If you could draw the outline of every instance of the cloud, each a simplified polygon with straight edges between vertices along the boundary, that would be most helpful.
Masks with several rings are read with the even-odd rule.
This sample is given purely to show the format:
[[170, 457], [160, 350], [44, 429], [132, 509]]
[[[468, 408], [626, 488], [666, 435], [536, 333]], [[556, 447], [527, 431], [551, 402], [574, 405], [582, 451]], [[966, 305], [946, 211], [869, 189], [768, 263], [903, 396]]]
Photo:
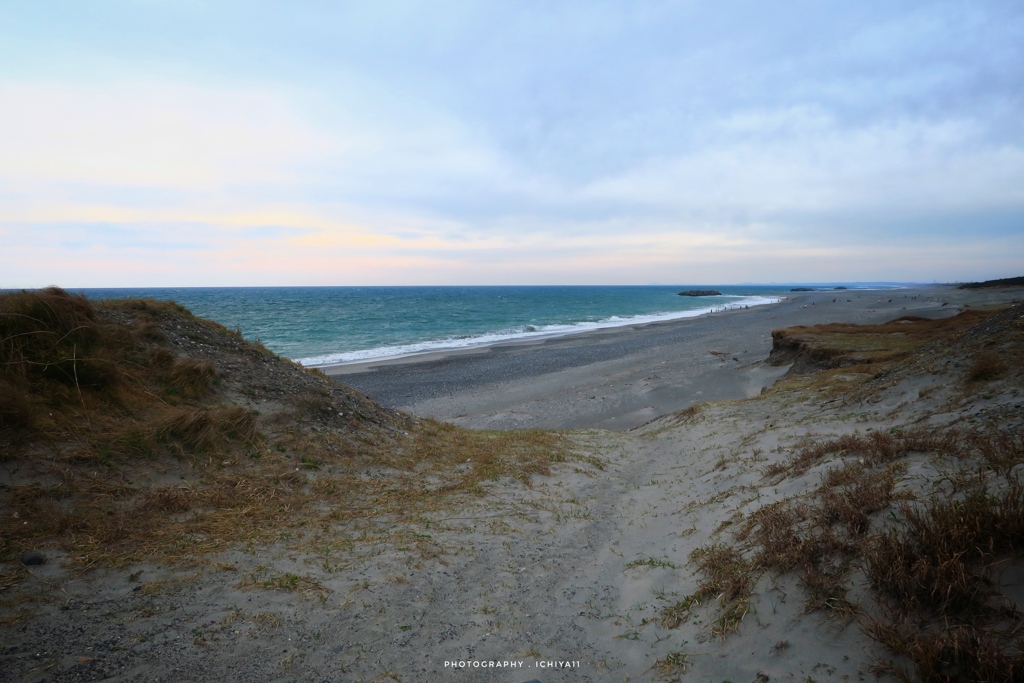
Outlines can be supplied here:
[[254, 90], [221, 91], [179, 83], [133, 83], [108, 85], [28, 84], [2, 83], [6, 103], [0, 110], [0, 179], [20, 186], [77, 184], [85, 186], [154, 187], [176, 190], [215, 191], [233, 184], [294, 182], [297, 168], [312, 155], [336, 152], [338, 141], [306, 126], [284, 100], [271, 93]]
[[621, 175], [599, 181], [585, 189], [584, 196], [642, 206], [661, 206], [667, 211], [692, 212], [725, 222], [738, 214], [776, 221], [813, 216], [891, 212], [929, 214], [999, 207], [1024, 208], [1024, 147], [987, 144], [982, 126], [971, 120], [927, 121], [904, 119], [857, 127], [844, 126], [826, 111], [811, 106], [770, 110], [752, 110], [725, 117], [706, 126], [702, 148], [675, 157], [653, 161]]
[[[890, 269], [889, 279], [918, 277], [927, 267], [906, 265], [914, 243], [941, 267], [982, 268], [986, 254], [995, 268], [1019, 269], [1024, 213], [1024, 96], [1018, 85], [1024, 62], [1024, 13], [1015, 2], [792, 3], [785, 8], [728, 0], [715, 6], [679, 2], [495, 3], [441, 6], [425, 3], [275, 5], [131, 3], [53, 13], [22, 6], [11, 11], [0, 54], [0, 228], [6, 239], [0, 270], [35, 283], [69, 271], [77, 277], [151, 277], [137, 264], [152, 263], [163, 283], [247, 283], [621, 282], [770, 279]], [[120, 271], [109, 266], [120, 257], [133, 265]]]
[[171, 82], [122, 82], [97, 85], [0, 83], [6, 106], [0, 109], [0, 187], [7, 201], [1, 219], [16, 214], [52, 211], [55, 206], [89, 213], [97, 203], [111, 209], [186, 210], [241, 210], [281, 204], [302, 204], [314, 208], [344, 204], [386, 212], [428, 202], [432, 197], [472, 192], [474, 188], [515, 183], [485, 142], [474, 138], [466, 126], [429, 105], [351, 74], [347, 82], [335, 88], [330, 98], [281, 86], [261, 89], [219, 88]]

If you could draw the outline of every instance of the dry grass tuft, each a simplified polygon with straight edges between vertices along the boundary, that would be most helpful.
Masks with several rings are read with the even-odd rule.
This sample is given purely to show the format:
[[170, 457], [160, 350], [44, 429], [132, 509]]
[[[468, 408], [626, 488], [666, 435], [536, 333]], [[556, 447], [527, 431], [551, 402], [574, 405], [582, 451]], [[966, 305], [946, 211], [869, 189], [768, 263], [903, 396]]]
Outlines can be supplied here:
[[133, 506], [135, 514], [144, 514], [149, 512], [168, 513], [186, 512], [192, 509], [200, 497], [194, 488], [182, 486], [180, 487], [161, 487], [152, 489], [139, 496]]
[[208, 362], [190, 358], [185, 357], [175, 359], [167, 371], [166, 380], [170, 385], [189, 397], [200, 397], [205, 396], [211, 392], [216, 372], [215, 367]]
[[393, 467], [406, 470], [427, 464], [448, 467], [465, 466], [467, 470], [460, 485], [464, 487], [476, 486], [484, 481], [510, 477], [529, 485], [533, 475], [548, 475], [552, 465], [568, 460], [571, 456], [566, 438], [559, 433], [539, 430], [524, 430], [507, 432], [466, 430], [433, 420], [425, 420], [413, 438], [413, 442], [403, 455], [388, 458], [384, 461]]
[[[867, 634], [912, 664], [913, 672], [890, 663], [877, 667], [906, 681], [1013, 681], [1024, 672], [1024, 637], [1020, 632], [1021, 608], [999, 592], [999, 569], [1008, 558], [1019, 558], [1024, 546], [1024, 487], [1016, 470], [1024, 459], [1021, 436], [1001, 431], [967, 434], [952, 432], [930, 434], [920, 431], [850, 435], [806, 446], [783, 470], [804, 471], [828, 454], [854, 456], [822, 473], [821, 484], [809, 494], [769, 504], [752, 513], [735, 537], [748, 548], [749, 560], [738, 548], [715, 546], [699, 558], [697, 570], [709, 577], [700, 590], [663, 612], [663, 622], [674, 627], [715, 590], [726, 596], [743, 594], [734, 587], [750, 586], [760, 572], [797, 572], [804, 590], [806, 608], [843, 616], [858, 615]], [[912, 452], [932, 452], [954, 458], [950, 471], [941, 476], [951, 484], [922, 502], [904, 502], [895, 509], [897, 484], [906, 467], [902, 459]], [[870, 582], [876, 607], [870, 615], [848, 600], [851, 573], [862, 570]], [[727, 601], [719, 621], [738, 623]], [[746, 578], [731, 576], [726, 583], [721, 577], [746, 572]], [[728, 633], [717, 621], [714, 633]]]
[[166, 336], [159, 326], [153, 322], [148, 320], [136, 324], [133, 330], [133, 334], [139, 341], [144, 343], [149, 342], [154, 343], [158, 343], [166, 341]]
[[981, 483], [963, 499], [933, 501], [924, 507], [909, 505], [902, 506], [903, 519], [900, 525], [878, 534], [866, 553], [869, 577], [882, 593], [894, 599], [905, 613], [936, 609], [943, 616], [982, 608], [993, 581], [985, 573], [999, 557], [1024, 549], [1024, 486], [1015, 478], [1009, 480], [1001, 493], [992, 493], [986, 484]]
[[20, 583], [28, 575], [25, 570], [13, 570], [4, 572], [0, 572], [0, 593]]
[[265, 567], [257, 567], [252, 573], [244, 577], [239, 586], [243, 588], [260, 588], [269, 590], [290, 591], [304, 593], [328, 593], [332, 591], [316, 579], [308, 575], [300, 575], [292, 573], [274, 573]]
[[162, 347], [152, 347], [147, 350], [146, 359], [149, 366], [156, 370], [165, 372], [170, 370], [178, 360], [179, 358], [174, 352]]
[[[39, 291], [0, 294], [0, 441], [6, 439], [16, 443], [44, 438], [52, 442], [66, 441], [84, 443], [100, 432], [125, 432], [127, 423], [146, 421], [153, 410], [163, 409], [161, 395], [174, 394], [195, 398], [209, 394], [216, 370], [207, 362], [181, 357], [160, 345], [166, 337], [152, 319], [118, 324], [105, 319], [89, 300], [55, 287]], [[187, 315], [177, 305], [137, 300], [109, 304], [112, 311], [145, 311], [149, 316]], [[112, 421], [121, 422], [120, 428], [105, 423]], [[93, 427], [104, 424], [102, 431]]]
[[959, 447], [959, 433], [952, 431], [938, 433], [924, 429], [913, 429], [902, 431], [885, 432], [877, 431], [861, 434], [856, 432], [813, 443], [800, 449], [796, 455], [787, 462], [774, 463], [765, 469], [765, 475], [771, 477], [786, 473], [800, 476], [829, 456], [860, 456], [868, 465], [877, 466], [902, 458], [913, 452], [951, 452]]
[[1006, 373], [1007, 367], [1000, 357], [991, 351], [984, 351], [977, 356], [967, 375], [967, 381], [972, 383], [977, 382], [984, 382], [994, 380]]
[[754, 568], [737, 549], [723, 544], [717, 544], [696, 549], [691, 555], [691, 559], [705, 578], [699, 585], [697, 591], [662, 610], [662, 624], [669, 628], [675, 628], [688, 619], [692, 609], [714, 597], [718, 600], [717, 614], [711, 632], [723, 638], [736, 630], [750, 609], [749, 600], [755, 581], [752, 572]]
[[689, 655], [678, 651], [674, 651], [669, 653], [663, 658], [657, 660], [653, 666], [653, 669], [663, 676], [681, 675], [685, 673], [686, 669], [691, 662]]
[[301, 414], [310, 418], [333, 418], [336, 412], [334, 404], [330, 396], [325, 392], [308, 392], [296, 398], [296, 404]]
[[856, 555], [859, 542], [870, 527], [870, 514], [888, 506], [892, 499], [895, 479], [890, 470], [876, 472], [858, 463], [829, 470], [823, 478], [824, 484], [805, 502], [784, 500], [760, 509], [749, 518], [747, 524], [738, 534], [739, 539], [752, 540], [756, 549], [753, 565], [761, 571], [771, 570], [780, 573], [796, 570], [806, 591], [805, 607], [809, 611], [824, 609], [834, 614], [844, 615], [853, 614], [857, 610], [846, 598], [850, 559]]
[[877, 673], [890, 673], [906, 683], [1006, 682], [1011, 683], [1024, 679], [1024, 654], [1020, 640], [1014, 645], [1012, 639], [995, 636], [988, 630], [961, 625], [952, 625], [937, 629], [925, 629], [909, 622], [875, 621], [868, 622], [866, 629], [868, 634], [891, 651], [908, 659], [914, 666], [914, 673], [892, 663], [877, 666]]
[[193, 450], [211, 450], [230, 442], [250, 444], [256, 440], [258, 432], [255, 415], [251, 412], [239, 407], [199, 409], [174, 408], [169, 409], [157, 428], [157, 436], [165, 440], [179, 442], [187, 448]]
[[830, 470], [826, 477], [826, 482], [818, 492], [820, 503], [815, 513], [816, 520], [825, 525], [841, 524], [850, 536], [859, 536], [864, 534], [869, 530], [870, 522], [869, 516], [888, 507], [892, 501], [896, 482], [894, 472], [889, 469], [879, 472], [873, 472], [865, 468], [849, 464], [841, 468]]
[[[30, 431], [36, 428], [36, 412], [31, 396], [20, 383], [5, 377], [0, 377], [0, 433], [6, 433]], [[0, 450], [0, 460], [4, 459], [5, 453]]]
[[71, 295], [58, 288], [52, 287], [38, 292], [18, 292], [0, 296], [0, 393], [0, 432], [33, 430], [46, 426], [40, 415], [49, 406], [85, 401], [81, 390], [104, 390], [118, 384], [122, 377], [121, 368], [110, 360], [108, 339], [90, 303], [83, 297]]
[[1016, 434], [1000, 430], [996, 431], [974, 433], [966, 437], [966, 446], [974, 453], [981, 458], [987, 467], [1003, 477], [1009, 477], [1013, 468], [1024, 463], [1024, 435]]

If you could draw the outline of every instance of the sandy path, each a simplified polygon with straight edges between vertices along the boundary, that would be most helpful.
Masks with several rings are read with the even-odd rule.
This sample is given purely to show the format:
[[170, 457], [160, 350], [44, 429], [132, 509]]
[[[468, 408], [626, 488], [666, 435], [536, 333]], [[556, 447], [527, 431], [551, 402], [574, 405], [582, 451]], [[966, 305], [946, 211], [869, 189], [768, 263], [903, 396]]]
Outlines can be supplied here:
[[[842, 659], [869, 650], [857, 628], [844, 629], [817, 616], [803, 617], [799, 598], [787, 601], [783, 591], [756, 603], [756, 624], [725, 643], [709, 638], [699, 618], [677, 630], [658, 625], [659, 610], [697, 586], [686, 559], [693, 549], [713, 539], [713, 531], [734, 512], [742, 486], [757, 484], [757, 470], [743, 476], [741, 460], [718, 468], [720, 456], [732, 454], [747, 435], [758, 432], [770, 407], [738, 413], [731, 407], [704, 420], [644, 436], [593, 431], [576, 435], [580, 447], [602, 455], [605, 469], [571, 463], [527, 489], [514, 482], [497, 482], [482, 501], [408, 525], [340, 529], [250, 552], [235, 552], [215, 559], [233, 569], [143, 567], [137, 584], [125, 583], [123, 574], [102, 573], [77, 581], [54, 574], [71, 601], [41, 608], [53, 617], [30, 625], [23, 637], [34, 642], [42, 665], [57, 662], [46, 680], [263, 681], [412, 681], [609, 681], [660, 680], [651, 667], [673, 652], [687, 652], [696, 671], [733, 680], [752, 680], [762, 670], [776, 680], [806, 680], [822, 662], [838, 675], [865, 673], [866, 655]], [[238, 587], [246, 577], [269, 577], [302, 576], [298, 590]], [[445, 662], [524, 662], [524, 669], [452, 670]], [[541, 667], [546, 661], [579, 662], [571, 668], [556, 670]], [[773, 644], [786, 639], [793, 645], [780, 652]], [[20, 654], [27, 643], [19, 637], [13, 644]], [[17, 664], [30, 663], [27, 651]], [[842, 679], [815, 675], [818, 681]]]

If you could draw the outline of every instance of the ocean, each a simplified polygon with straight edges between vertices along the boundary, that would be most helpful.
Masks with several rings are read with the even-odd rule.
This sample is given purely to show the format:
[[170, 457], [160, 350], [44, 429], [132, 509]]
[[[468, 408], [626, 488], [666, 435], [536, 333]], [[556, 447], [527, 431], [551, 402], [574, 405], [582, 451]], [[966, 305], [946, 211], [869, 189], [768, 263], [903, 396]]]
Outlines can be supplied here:
[[[70, 290], [94, 299], [141, 297], [176, 301], [197, 315], [240, 330], [247, 339], [258, 340], [278, 354], [308, 366], [370, 360], [435, 350], [468, 347], [701, 315], [717, 310], [769, 304], [790, 293], [791, 285], [710, 286], [657, 286], [297, 287], [80, 289]], [[678, 296], [678, 291], [712, 288], [722, 292], [721, 296], [696, 297]]]

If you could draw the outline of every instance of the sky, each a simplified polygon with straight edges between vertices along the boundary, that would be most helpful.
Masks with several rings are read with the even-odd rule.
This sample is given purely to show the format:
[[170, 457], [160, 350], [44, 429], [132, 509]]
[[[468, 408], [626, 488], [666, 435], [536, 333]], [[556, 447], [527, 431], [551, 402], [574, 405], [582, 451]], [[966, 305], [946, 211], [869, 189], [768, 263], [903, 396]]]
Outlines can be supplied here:
[[497, 0], [482, 2], [293, 2], [166, 0], [0, 1], [0, 288], [181, 286], [606, 284], [981, 280], [1024, 275], [1024, 5], [1018, 0], [712, 2]]

